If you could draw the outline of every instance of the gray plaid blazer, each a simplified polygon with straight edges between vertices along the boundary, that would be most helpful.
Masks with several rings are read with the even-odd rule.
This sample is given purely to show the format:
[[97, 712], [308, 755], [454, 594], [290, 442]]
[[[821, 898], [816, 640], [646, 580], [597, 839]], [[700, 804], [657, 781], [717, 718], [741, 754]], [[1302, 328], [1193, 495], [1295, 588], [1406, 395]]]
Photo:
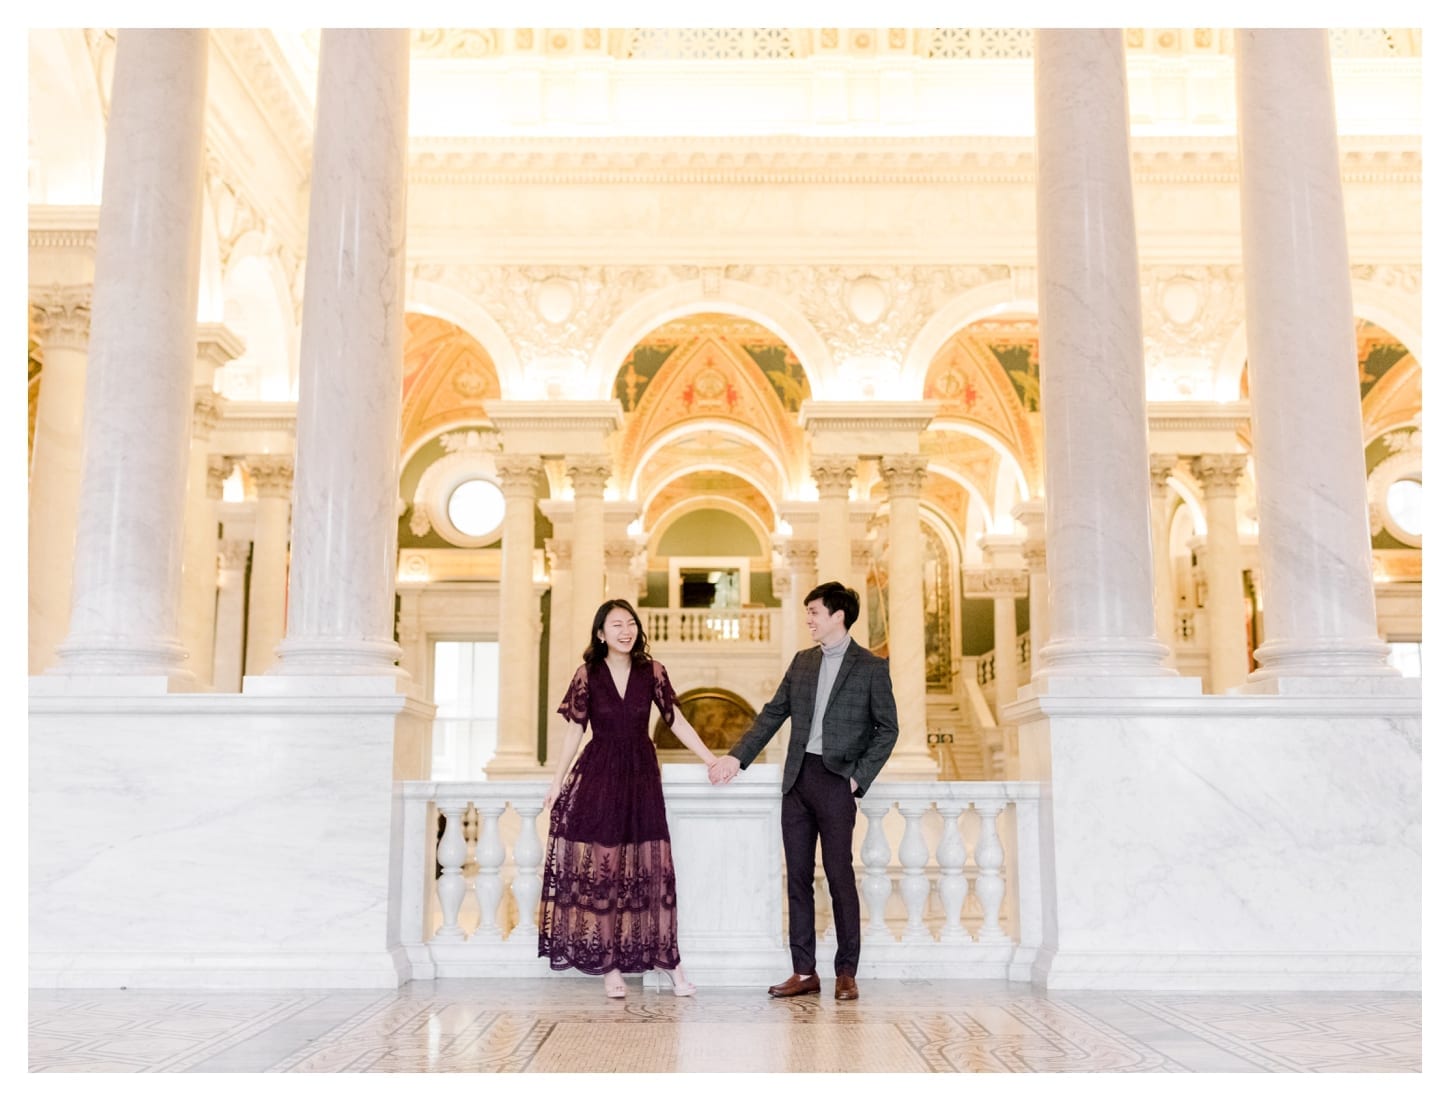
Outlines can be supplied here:
[[[887, 660], [873, 655], [852, 639], [843, 657], [823, 717], [823, 765], [835, 774], [857, 781], [856, 798], [862, 797], [889, 757], [898, 736], [897, 716]], [[747, 768], [788, 718], [791, 724], [790, 739], [783, 775], [782, 792], [788, 792], [796, 779], [803, 762], [813, 716], [822, 655], [819, 645], [797, 652], [772, 699], [765, 704], [752, 725], [729, 752]]]

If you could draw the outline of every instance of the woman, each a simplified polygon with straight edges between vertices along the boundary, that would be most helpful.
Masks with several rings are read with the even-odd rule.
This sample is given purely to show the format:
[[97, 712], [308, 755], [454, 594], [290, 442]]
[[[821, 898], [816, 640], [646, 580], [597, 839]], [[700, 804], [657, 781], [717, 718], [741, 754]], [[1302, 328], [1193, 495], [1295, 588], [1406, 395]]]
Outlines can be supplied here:
[[[695, 993], [680, 965], [677, 937], [675, 879], [659, 768], [649, 733], [650, 704], [657, 706], [666, 725], [708, 766], [716, 759], [683, 716], [663, 665], [649, 658], [646, 637], [634, 608], [624, 599], [601, 604], [593, 619], [590, 644], [557, 712], [571, 723], [544, 809], [550, 822], [541, 901], [539, 951], [555, 971], [573, 968], [603, 977], [607, 997], [625, 997], [624, 972], [666, 971], [677, 997]], [[594, 734], [571, 771], [570, 767], [587, 726]]]

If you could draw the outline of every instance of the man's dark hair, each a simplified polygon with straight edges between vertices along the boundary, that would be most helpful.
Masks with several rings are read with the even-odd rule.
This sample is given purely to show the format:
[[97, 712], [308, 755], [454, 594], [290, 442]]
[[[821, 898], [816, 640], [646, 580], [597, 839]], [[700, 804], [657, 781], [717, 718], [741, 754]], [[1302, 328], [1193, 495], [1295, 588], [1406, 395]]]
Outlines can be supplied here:
[[857, 592], [837, 581], [829, 581], [818, 585], [807, 594], [803, 603], [808, 606], [812, 601], [820, 599], [830, 614], [844, 611], [844, 625], [848, 630], [859, 616], [860, 602]]

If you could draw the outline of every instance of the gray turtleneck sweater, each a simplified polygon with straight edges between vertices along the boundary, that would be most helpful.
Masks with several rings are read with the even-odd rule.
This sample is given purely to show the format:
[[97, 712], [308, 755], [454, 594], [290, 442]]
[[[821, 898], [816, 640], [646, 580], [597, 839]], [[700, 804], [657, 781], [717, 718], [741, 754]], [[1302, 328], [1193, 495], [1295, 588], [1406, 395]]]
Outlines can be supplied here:
[[805, 753], [819, 755], [823, 753], [823, 719], [832, 687], [839, 671], [843, 657], [852, 640], [848, 634], [832, 647], [821, 646], [822, 656], [814, 707]]

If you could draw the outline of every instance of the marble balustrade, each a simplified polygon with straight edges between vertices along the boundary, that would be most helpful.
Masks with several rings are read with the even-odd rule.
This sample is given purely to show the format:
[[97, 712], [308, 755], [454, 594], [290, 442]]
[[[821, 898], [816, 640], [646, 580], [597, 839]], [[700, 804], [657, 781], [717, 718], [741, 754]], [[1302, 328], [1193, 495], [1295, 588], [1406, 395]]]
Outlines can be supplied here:
[[773, 645], [780, 636], [779, 623], [781, 615], [780, 609], [656, 609], [640, 608], [645, 630], [652, 644], [710, 643], [753, 644]]
[[[855, 848], [863, 927], [862, 977], [900, 978], [932, 975], [1027, 980], [1041, 940], [1041, 890], [1038, 863], [1039, 785], [1019, 782], [878, 782], [862, 802]], [[541, 813], [547, 783], [540, 781], [408, 782], [401, 784], [405, 809], [403, 940], [416, 979], [548, 974], [547, 962], [537, 958], [537, 918], [547, 824]], [[696, 981], [723, 986], [753, 984], [787, 966], [782, 858], [778, 830], [778, 766], [756, 766], [727, 788], [711, 788], [700, 766], [668, 764], [663, 768], [679, 895], [681, 951]], [[823, 874], [818, 870], [819, 955], [828, 962], [835, 944]], [[744, 834], [746, 845], [721, 847]]]

